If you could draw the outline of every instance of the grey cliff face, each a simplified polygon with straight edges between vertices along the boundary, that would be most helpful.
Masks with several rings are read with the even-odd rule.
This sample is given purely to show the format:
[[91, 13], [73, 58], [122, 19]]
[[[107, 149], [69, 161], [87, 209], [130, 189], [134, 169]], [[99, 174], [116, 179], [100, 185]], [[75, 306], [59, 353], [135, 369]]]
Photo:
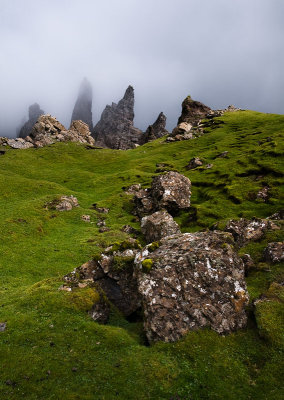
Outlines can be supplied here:
[[40, 109], [40, 108], [39, 104], [35, 103], [29, 107], [29, 117], [28, 121], [24, 124], [20, 130], [19, 135], [20, 138], [26, 138], [30, 133], [33, 127], [37, 121], [40, 116], [44, 114], [44, 111]]
[[112, 105], [107, 105], [101, 116], [101, 118], [94, 128], [93, 135], [98, 146], [106, 147], [114, 149], [129, 149], [140, 143], [143, 132], [133, 126], [134, 114], [134, 90], [132, 86], [129, 86], [126, 91], [123, 98], [117, 103], [112, 103]]
[[74, 107], [71, 119], [71, 123], [76, 120], [80, 120], [86, 123], [89, 127], [90, 131], [94, 130], [93, 129], [92, 114], [92, 87], [89, 81], [85, 78], [84, 79], [81, 84], [79, 91], [78, 97]]

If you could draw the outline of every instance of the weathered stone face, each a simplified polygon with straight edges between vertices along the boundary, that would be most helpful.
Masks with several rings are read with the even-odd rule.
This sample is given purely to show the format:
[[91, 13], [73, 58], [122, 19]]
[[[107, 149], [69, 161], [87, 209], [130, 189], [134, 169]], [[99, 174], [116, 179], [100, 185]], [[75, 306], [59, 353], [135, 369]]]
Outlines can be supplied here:
[[93, 135], [96, 140], [97, 145], [114, 149], [121, 149], [123, 150], [133, 148], [141, 142], [143, 132], [133, 126], [134, 114], [134, 90], [132, 86], [129, 86], [126, 91], [124, 97], [120, 100], [118, 104], [112, 103], [112, 106], [107, 105], [101, 116], [101, 118], [94, 128]]
[[92, 131], [93, 127], [92, 116], [92, 88], [90, 82], [85, 78], [82, 82], [79, 90], [79, 94], [74, 107], [71, 119], [71, 124], [70, 129], [73, 129], [71, 128], [73, 121], [75, 121], [80, 120], [87, 124], [90, 131]]
[[251, 220], [242, 219], [236, 220], [230, 220], [225, 227], [225, 231], [232, 233], [233, 236], [236, 242], [239, 247], [243, 246], [251, 241], [256, 241], [262, 238], [267, 230], [274, 229], [280, 229], [273, 222], [268, 219], [261, 219], [255, 218]]
[[210, 327], [218, 333], [228, 333], [245, 326], [247, 319], [244, 306], [248, 303], [248, 295], [244, 278], [244, 268], [243, 263], [230, 244], [234, 241], [230, 234], [215, 231], [211, 232], [188, 233], [170, 236], [160, 240], [160, 246], [150, 253], [151, 245], [146, 246], [135, 258], [135, 272], [138, 283], [138, 290], [142, 298], [142, 305], [144, 312], [144, 326], [149, 342], [161, 340], [168, 342], [174, 341], [180, 338], [189, 331], [204, 327]]
[[191, 188], [191, 183], [189, 179], [183, 175], [177, 172], [171, 171], [166, 174], [157, 176], [153, 180], [151, 190], [151, 195], [154, 204], [154, 208], [159, 209], [164, 208], [171, 212], [174, 212], [180, 209], [185, 209], [190, 206]]
[[135, 210], [136, 214], [140, 217], [147, 215], [160, 210], [165, 209], [169, 212], [174, 214], [182, 209], [186, 209], [190, 206], [191, 188], [191, 183], [189, 179], [183, 175], [173, 171], [168, 172], [168, 173], [154, 177], [152, 184], [150, 189], [142, 189], [134, 196]]
[[209, 107], [198, 101], [193, 100], [189, 95], [183, 102], [182, 105], [182, 113], [178, 120], [178, 124], [185, 122], [193, 125], [197, 124], [199, 120], [205, 118], [210, 111], [211, 110]]
[[147, 243], [149, 243], [160, 240], [161, 238], [175, 234], [180, 233], [180, 230], [178, 225], [174, 220], [172, 216], [165, 211], [157, 211], [151, 215], [143, 217], [141, 221], [141, 230], [146, 239]]

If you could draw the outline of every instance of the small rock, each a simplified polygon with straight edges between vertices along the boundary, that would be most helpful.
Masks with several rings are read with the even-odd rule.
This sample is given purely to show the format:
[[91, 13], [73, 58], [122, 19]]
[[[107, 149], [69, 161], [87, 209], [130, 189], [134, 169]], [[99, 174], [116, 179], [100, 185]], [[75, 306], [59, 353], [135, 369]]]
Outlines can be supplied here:
[[76, 367], [72, 367], [72, 372], [77, 372], [78, 368]]
[[211, 169], [213, 166], [213, 164], [207, 164], [206, 167], [207, 169]]
[[90, 215], [83, 215], [82, 214], [81, 219], [86, 222], [90, 222], [91, 220], [91, 219]]
[[106, 222], [103, 220], [99, 220], [96, 225], [99, 227], [103, 227], [106, 226]]
[[216, 156], [215, 158], [228, 158], [229, 152], [227, 151], [225, 151], [221, 153]]
[[105, 214], [109, 213], [109, 208], [102, 207], [98, 207], [97, 204], [98, 203], [94, 203], [92, 206], [93, 209], [100, 213], [104, 213]]
[[270, 242], [264, 251], [264, 254], [265, 258], [268, 262], [277, 263], [283, 261], [284, 261], [284, 242], [272, 242], [271, 244]]
[[4, 323], [0, 323], [0, 332], [4, 332], [6, 329], [6, 323], [2, 322]]
[[187, 170], [193, 169], [203, 165], [203, 162], [197, 157], [195, 157], [191, 159], [186, 167]]
[[109, 227], [104, 226], [100, 228], [99, 227], [99, 232], [102, 233], [107, 232], [111, 230]]
[[257, 194], [256, 198], [265, 202], [267, 202], [269, 198], [269, 194], [270, 188], [268, 186], [264, 186]]

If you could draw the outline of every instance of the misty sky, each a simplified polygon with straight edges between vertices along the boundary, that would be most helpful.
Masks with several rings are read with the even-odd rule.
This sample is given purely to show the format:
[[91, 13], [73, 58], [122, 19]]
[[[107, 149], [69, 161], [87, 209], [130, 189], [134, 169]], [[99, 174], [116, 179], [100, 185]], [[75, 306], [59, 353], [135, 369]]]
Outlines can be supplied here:
[[86, 76], [93, 85], [93, 119], [97, 122], [106, 104], [119, 101], [129, 83], [135, 88], [135, 125], [143, 130], [155, 120], [161, 110], [168, 116], [168, 130], [175, 126], [181, 110], [181, 102], [188, 94], [213, 108], [223, 108], [230, 104], [240, 107], [266, 112], [284, 114], [284, 0], [0, 0], [0, 136], [15, 135], [15, 129], [27, 113], [29, 104], [38, 102], [44, 111], [55, 116], [68, 128], [81, 79]]

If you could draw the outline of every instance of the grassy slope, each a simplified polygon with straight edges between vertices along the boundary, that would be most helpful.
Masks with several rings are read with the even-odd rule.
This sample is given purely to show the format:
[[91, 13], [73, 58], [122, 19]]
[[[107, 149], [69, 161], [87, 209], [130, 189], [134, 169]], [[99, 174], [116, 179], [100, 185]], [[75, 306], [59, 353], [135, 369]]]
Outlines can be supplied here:
[[[58, 291], [62, 276], [89, 259], [108, 244], [127, 236], [119, 230], [126, 223], [138, 228], [138, 224], [133, 222], [131, 198], [123, 192], [122, 187], [139, 182], [148, 187], [156, 170], [156, 163], [167, 162], [192, 180], [192, 212], [180, 214], [177, 219], [184, 232], [205, 229], [218, 222], [221, 228], [229, 218], [250, 217], [266, 217], [279, 210], [283, 177], [281, 173], [281, 135], [284, 131], [284, 116], [247, 112], [229, 113], [218, 119], [225, 123], [196, 140], [165, 144], [162, 139], [130, 151], [92, 150], [73, 143], [65, 144], [61, 143], [40, 149], [8, 150], [0, 159], [0, 277], [0, 322], [7, 321], [7, 330], [0, 334], [0, 399], [171, 399], [280, 399], [283, 395], [281, 384], [281, 341], [272, 339], [280, 336], [279, 319], [284, 307], [277, 300], [273, 309], [266, 307], [260, 317], [264, 334], [260, 336], [252, 315], [246, 330], [224, 337], [207, 330], [189, 333], [183, 340], [174, 344], [157, 344], [151, 347], [144, 346], [141, 323], [128, 323], [115, 312], [109, 324], [105, 326], [93, 322], [85, 312], [90, 308], [92, 295], [87, 289], [75, 294]], [[270, 283], [280, 278], [281, 264], [265, 269], [262, 264], [247, 277], [251, 299], [255, 298], [268, 289]], [[69, 212], [48, 211], [44, 207], [45, 203], [62, 194], [73, 194], [79, 199], [80, 207]], [[110, 212], [106, 217], [110, 232], [100, 234], [96, 225], [83, 222], [79, 216], [90, 213], [93, 222], [97, 222], [99, 215], [89, 207], [95, 202], [102, 206], [110, 207]], [[267, 241], [280, 240], [280, 232], [274, 232], [259, 243], [250, 245], [249, 250], [259, 262]], [[201, 157], [206, 163], [213, 163], [213, 168], [186, 171], [185, 166], [193, 156]], [[271, 186], [271, 197], [268, 203], [253, 199], [263, 184]], [[229, 151], [229, 159], [214, 158], [224, 151]]]

